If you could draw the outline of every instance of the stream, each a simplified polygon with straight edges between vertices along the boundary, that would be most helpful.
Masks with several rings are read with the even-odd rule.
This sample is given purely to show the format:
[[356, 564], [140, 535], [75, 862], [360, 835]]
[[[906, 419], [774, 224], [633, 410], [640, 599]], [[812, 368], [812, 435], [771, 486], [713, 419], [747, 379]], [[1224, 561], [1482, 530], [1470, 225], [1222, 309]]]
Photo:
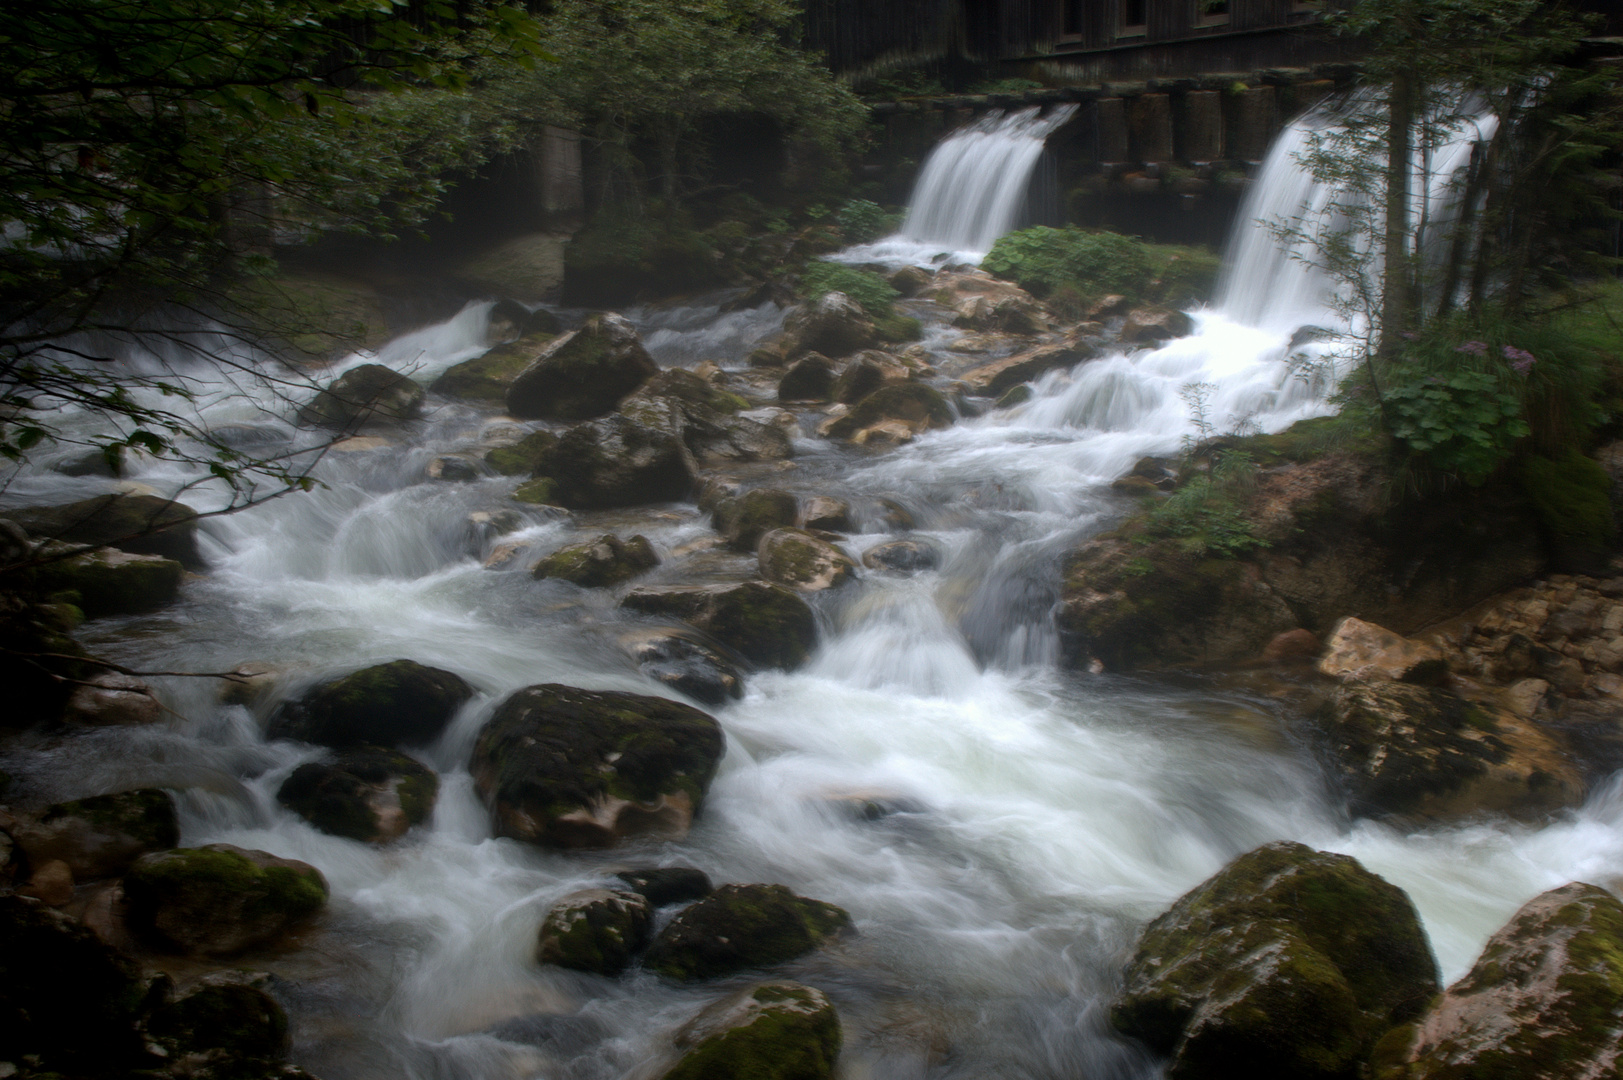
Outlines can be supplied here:
[[[878, 454], [815, 437], [816, 412], [802, 415], [792, 469], [747, 465], [739, 479], [850, 501], [857, 519], [848, 554], [896, 537], [883, 506], [897, 504], [947, 553], [940, 569], [903, 577], [866, 570], [856, 584], [815, 597], [822, 643], [804, 669], [751, 673], [743, 699], [711, 710], [727, 733], [727, 753], [693, 832], [679, 841], [642, 840], [610, 851], [556, 853], [495, 837], [466, 769], [477, 730], [509, 692], [545, 681], [668, 696], [615, 642], [635, 620], [606, 593], [527, 575], [535, 556], [604, 531], [646, 534], [664, 560], [639, 585], [755, 577], [754, 558], [705, 545], [711, 523], [692, 503], [558, 515], [510, 501], [517, 477], [450, 483], [426, 478], [439, 454], [476, 455], [515, 423], [471, 406], [432, 398], [427, 416], [378, 443], [339, 445], [316, 466], [325, 487], [203, 522], [200, 538], [209, 571], [187, 582], [181, 603], [152, 615], [91, 621], [78, 634], [92, 652], [141, 669], [224, 671], [251, 660], [280, 671], [279, 696], [364, 665], [405, 657], [458, 673], [479, 691], [439, 741], [411, 751], [442, 775], [433, 821], [381, 850], [321, 833], [274, 801], [280, 782], [319, 749], [262, 735], [270, 706], [221, 705], [210, 679], [152, 679], [173, 714], [155, 727], [100, 729], [15, 745], [0, 767], [25, 779], [30, 802], [156, 785], [177, 793], [185, 845], [225, 842], [311, 862], [332, 884], [330, 911], [293, 952], [257, 960], [293, 1020], [293, 1061], [327, 1080], [653, 1080], [674, 1027], [748, 977], [677, 987], [639, 970], [612, 980], [536, 965], [535, 932], [550, 903], [628, 866], [694, 865], [719, 882], [775, 882], [849, 910], [857, 933], [782, 970], [827, 992], [842, 1016], [844, 1080], [1156, 1077], [1160, 1065], [1104, 1022], [1118, 967], [1142, 923], [1239, 853], [1279, 837], [1354, 856], [1414, 898], [1447, 982], [1464, 973], [1489, 935], [1531, 896], [1569, 881], [1623, 878], [1623, 790], [1615, 781], [1542, 829], [1501, 820], [1411, 833], [1347, 817], [1274, 699], [1210, 682], [1064, 670], [1052, 621], [1063, 553], [1126, 511], [1108, 485], [1143, 455], [1174, 453], [1192, 428], [1182, 386], [1208, 382], [1218, 426], [1243, 420], [1272, 432], [1328, 407], [1285, 361], [1293, 331], [1324, 316], [1313, 291], [1281, 288], [1280, 251], [1238, 252], [1220, 305], [1194, 312], [1194, 335], [1044, 376], [1026, 404], [973, 417]], [[627, 312], [660, 365], [745, 371], [748, 350], [782, 325], [777, 307], [723, 313], [724, 295]], [[343, 363], [382, 362], [423, 382], [487, 348], [488, 302]], [[302, 446], [292, 402], [250, 385], [211, 384], [196, 402], [206, 422], [258, 447]], [[0, 507], [65, 502], [116, 489], [119, 481], [63, 475], [47, 451], [6, 487]], [[486, 569], [497, 539], [472, 516], [519, 509], [531, 556]], [[137, 459], [124, 479], [167, 495], [198, 479], [173, 466]], [[958, 335], [946, 310], [921, 300], [903, 306], [926, 323], [925, 346], [942, 358]], [[906, 260], [933, 245], [899, 237], [845, 258]], [[201, 510], [222, 494], [202, 483], [184, 497]], [[185, 364], [184, 358], [129, 355], [127, 364]]]

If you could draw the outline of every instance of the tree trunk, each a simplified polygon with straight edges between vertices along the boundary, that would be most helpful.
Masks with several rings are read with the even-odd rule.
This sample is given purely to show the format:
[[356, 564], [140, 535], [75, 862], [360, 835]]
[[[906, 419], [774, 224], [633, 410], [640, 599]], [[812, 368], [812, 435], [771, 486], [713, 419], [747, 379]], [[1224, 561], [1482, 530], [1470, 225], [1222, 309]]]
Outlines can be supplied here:
[[1393, 78], [1389, 96], [1388, 145], [1385, 209], [1385, 228], [1380, 349], [1389, 353], [1401, 333], [1411, 328], [1411, 263], [1408, 251], [1410, 216], [1410, 163], [1414, 117], [1413, 88], [1406, 73]]

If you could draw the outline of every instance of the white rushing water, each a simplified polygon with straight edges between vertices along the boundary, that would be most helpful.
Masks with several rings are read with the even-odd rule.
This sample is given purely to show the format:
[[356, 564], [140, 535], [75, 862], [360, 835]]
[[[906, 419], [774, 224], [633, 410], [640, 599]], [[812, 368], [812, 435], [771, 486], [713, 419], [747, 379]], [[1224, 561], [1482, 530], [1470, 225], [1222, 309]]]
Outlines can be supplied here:
[[[190, 583], [178, 608], [84, 627], [93, 650], [136, 665], [214, 671], [257, 660], [284, 671], [281, 695], [368, 663], [406, 657], [461, 673], [479, 692], [440, 741], [414, 751], [444, 778], [432, 824], [384, 850], [321, 834], [274, 803], [278, 785], [315, 748], [263, 739], [265, 712], [220, 705], [203, 679], [161, 682], [176, 716], [148, 730], [101, 730], [17, 750], [6, 767], [43, 799], [160, 783], [180, 792], [185, 844], [224, 841], [313, 862], [333, 884], [331, 912], [304, 952], [268, 963], [294, 1020], [295, 1059], [326, 1080], [610, 1080], [656, 1074], [673, 1027], [737, 982], [676, 988], [640, 972], [610, 981], [535, 965], [534, 933], [550, 902], [621, 867], [655, 864], [697, 865], [719, 882], [774, 881], [849, 909], [858, 935], [783, 970], [828, 991], [843, 1015], [845, 1080], [1007, 1076], [1101, 1080], [1154, 1077], [1158, 1064], [1108, 1032], [1102, 1017], [1117, 966], [1141, 923], [1243, 850], [1279, 837], [1352, 854], [1416, 899], [1447, 979], [1463, 973], [1488, 935], [1533, 894], [1573, 879], [1608, 880], [1623, 874], [1623, 795], [1614, 785], [1541, 830], [1498, 822], [1404, 834], [1367, 821], [1349, 826], [1269, 699], [1059, 669], [1051, 620], [1061, 552], [1120, 511], [1106, 486], [1140, 455], [1173, 451], [1191, 426], [1179, 389], [1191, 382], [1211, 384], [1213, 420], [1277, 430], [1325, 405], [1284, 363], [1292, 330], [1325, 317], [1288, 257], [1240, 245], [1224, 306], [1195, 314], [1196, 334], [1151, 351], [1111, 356], [1043, 378], [1029, 404], [967, 421], [879, 457], [803, 437], [797, 467], [769, 482], [849, 499], [873, 528], [850, 536], [853, 554], [883, 540], [877, 500], [900, 504], [947, 554], [940, 570], [903, 578], [874, 574], [818, 604], [823, 644], [804, 670], [753, 674], [744, 700], [716, 709], [729, 750], [692, 835], [600, 853], [549, 853], [493, 836], [465, 768], [475, 732], [507, 693], [541, 681], [660, 694], [612, 642], [625, 621], [606, 595], [481, 564], [493, 542], [469, 516], [511, 510], [512, 479], [432, 483], [423, 470], [438, 453], [474, 453], [503, 421], [446, 401], [394, 442], [329, 453], [319, 468], [327, 487], [205, 524], [209, 574]], [[650, 581], [752, 571], [753, 559], [692, 552], [709, 525], [691, 504], [640, 511], [529, 517], [517, 534], [538, 554], [606, 528], [647, 534], [666, 560]], [[639, 323], [669, 365], [716, 358], [733, 368], [779, 315], [771, 306], [748, 313], [641, 312]], [[484, 305], [392, 343], [377, 358], [424, 381], [483, 346]], [[290, 403], [245, 384], [207, 397], [203, 416], [265, 446], [296, 445]], [[6, 491], [7, 505], [81, 498], [114, 482], [61, 476], [45, 458]], [[171, 492], [191, 478], [170, 467], [136, 460], [132, 480]], [[1256, 185], [1312, 195], [1276, 153]], [[932, 343], [953, 337], [929, 314]]]

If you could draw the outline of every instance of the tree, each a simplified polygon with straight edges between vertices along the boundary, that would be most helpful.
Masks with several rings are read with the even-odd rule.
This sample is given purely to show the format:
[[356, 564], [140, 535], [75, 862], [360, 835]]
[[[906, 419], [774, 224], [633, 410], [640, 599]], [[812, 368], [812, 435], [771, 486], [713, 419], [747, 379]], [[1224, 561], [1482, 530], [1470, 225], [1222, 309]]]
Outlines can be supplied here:
[[[215, 440], [178, 406], [196, 390], [184, 374], [131, 371], [114, 362], [112, 352], [137, 340], [160, 351], [208, 352], [224, 378], [262, 376], [220, 347], [222, 339], [258, 343], [264, 314], [237, 302], [233, 282], [273, 268], [266, 256], [277, 229], [388, 231], [431, 210], [450, 166], [477, 159], [512, 136], [511, 124], [470, 122], [462, 106], [475, 71], [526, 63], [541, 54], [534, 22], [520, 7], [428, 0], [40, 0], [9, 8], [0, 31], [0, 230], [0, 454], [19, 461], [44, 438], [80, 438], [113, 458], [128, 448], [203, 463], [233, 488], [233, 504], [309, 482], [292, 460], [257, 461]], [[114, 427], [91, 436], [68, 436], [56, 418], [61, 409], [90, 411]]]

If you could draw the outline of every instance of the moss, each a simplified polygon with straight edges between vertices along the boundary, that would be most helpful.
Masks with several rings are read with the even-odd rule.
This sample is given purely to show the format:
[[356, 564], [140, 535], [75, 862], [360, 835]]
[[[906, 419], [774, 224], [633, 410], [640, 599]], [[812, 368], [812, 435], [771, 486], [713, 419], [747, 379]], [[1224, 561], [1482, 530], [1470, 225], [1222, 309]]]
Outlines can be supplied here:
[[1600, 464], [1575, 450], [1571, 450], [1557, 461], [1538, 455], [1527, 455], [1519, 465], [1519, 480], [1545, 528], [1553, 535], [1574, 541], [1593, 551], [1603, 551], [1616, 532], [1609, 494], [1612, 480]]
[[658, 937], [645, 959], [646, 968], [670, 979], [689, 981], [723, 977], [745, 969], [777, 964], [808, 953], [851, 924], [849, 914], [836, 906], [796, 895], [782, 885], [726, 885], [679, 913]]
[[62, 818], [81, 818], [103, 831], [120, 833], [136, 840], [149, 851], [174, 847], [179, 841], [178, 822], [173, 798], [166, 790], [149, 788], [100, 796], [54, 805], [46, 809], [40, 819], [46, 825]]
[[558, 493], [558, 482], [548, 477], [539, 477], [522, 483], [512, 494], [511, 498], [522, 503], [541, 505], [551, 505], [556, 502]]
[[727, 537], [729, 545], [737, 550], [753, 552], [764, 534], [773, 529], [794, 525], [798, 514], [798, 501], [792, 493], [777, 489], [754, 489], [734, 498], [722, 500], [717, 506], [714, 515], [716, 529]]
[[996, 401], [996, 408], [1009, 408], [1029, 402], [1033, 396], [1033, 389], [1028, 384], [1021, 384], [1012, 387], [1002, 394]]
[[829, 1080], [833, 1073], [843, 1038], [837, 1014], [820, 993], [787, 984], [773, 984], [753, 990], [750, 995], [761, 1010], [746, 1024], [701, 1042], [664, 1076], [664, 1080]]
[[33, 573], [35, 585], [44, 592], [70, 591], [78, 595], [76, 604], [89, 618], [152, 611], [174, 601], [178, 595], [185, 568], [177, 561], [152, 556], [136, 557], [105, 549], [74, 558], [41, 565]]
[[760, 550], [760, 566], [763, 576], [769, 580], [794, 587], [811, 583], [827, 574], [830, 585], [838, 585], [853, 579], [856, 565], [835, 546], [802, 530], [794, 529], [778, 529], [764, 536]]
[[897, 419], [909, 422], [926, 424], [930, 428], [947, 427], [953, 422], [954, 415], [950, 406], [940, 392], [922, 383], [908, 382], [883, 387], [859, 401], [849, 412], [828, 427], [829, 435], [836, 438], [848, 438], [865, 428], [887, 419]]
[[880, 340], [891, 343], [906, 343], [920, 340], [923, 335], [922, 323], [916, 318], [898, 314], [891, 314], [875, 317], [875, 324]]
[[512, 382], [536, 357], [538, 348], [552, 339], [553, 334], [531, 335], [523, 341], [499, 345], [482, 356], [452, 366], [431, 384], [430, 391], [448, 397], [499, 404], [504, 402], [508, 388]]
[[136, 926], [151, 928], [159, 907], [177, 906], [206, 913], [230, 906], [245, 923], [274, 922], [279, 925], [309, 917], [321, 909], [328, 897], [325, 884], [313, 869], [306, 872], [287, 866], [259, 866], [241, 853], [210, 848], [180, 849], [139, 861], [125, 877], [125, 892]]
[[384, 842], [396, 835], [379, 813], [388, 803], [387, 792], [392, 788], [408, 825], [421, 824], [432, 810], [438, 789], [438, 777], [427, 767], [400, 752], [372, 746], [340, 752], [331, 763], [307, 763], [296, 768], [277, 792], [277, 800], [324, 832], [367, 842]]
[[426, 742], [438, 736], [461, 705], [473, 696], [473, 688], [455, 674], [407, 660], [398, 660], [358, 670], [317, 686], [295, 701], [284, 706], [271, 725], [271, 737], [290, 737], [330, 746], [386, 746]]
[[537, 956], [539, 962], [607, 976], [617, 975], [628, 967], [635, 954], [646, 944], [652, 920], [652, 909], [645, 899], [633, 893], [605, 890], [593, 890], [566, 898], [548, 912], [539, 933]]
[[516, 445], [491, 449], [485, 456], [486, 463], [499, 475], [524, 475], [534, 472], [544, 456], [557, 442], [557, 436], [547, 431], [536, 431], [527, 435]]
[[612, 534], [603, 534], [593, 540], [563, 548], [545, 557], [535, 565], [531, 575], [537, 579], [560, 578], [585, 588], [612, 587], [623, 583], [657, 566], [659, 559], [648, 539], [638, 534], [623, 541]]

